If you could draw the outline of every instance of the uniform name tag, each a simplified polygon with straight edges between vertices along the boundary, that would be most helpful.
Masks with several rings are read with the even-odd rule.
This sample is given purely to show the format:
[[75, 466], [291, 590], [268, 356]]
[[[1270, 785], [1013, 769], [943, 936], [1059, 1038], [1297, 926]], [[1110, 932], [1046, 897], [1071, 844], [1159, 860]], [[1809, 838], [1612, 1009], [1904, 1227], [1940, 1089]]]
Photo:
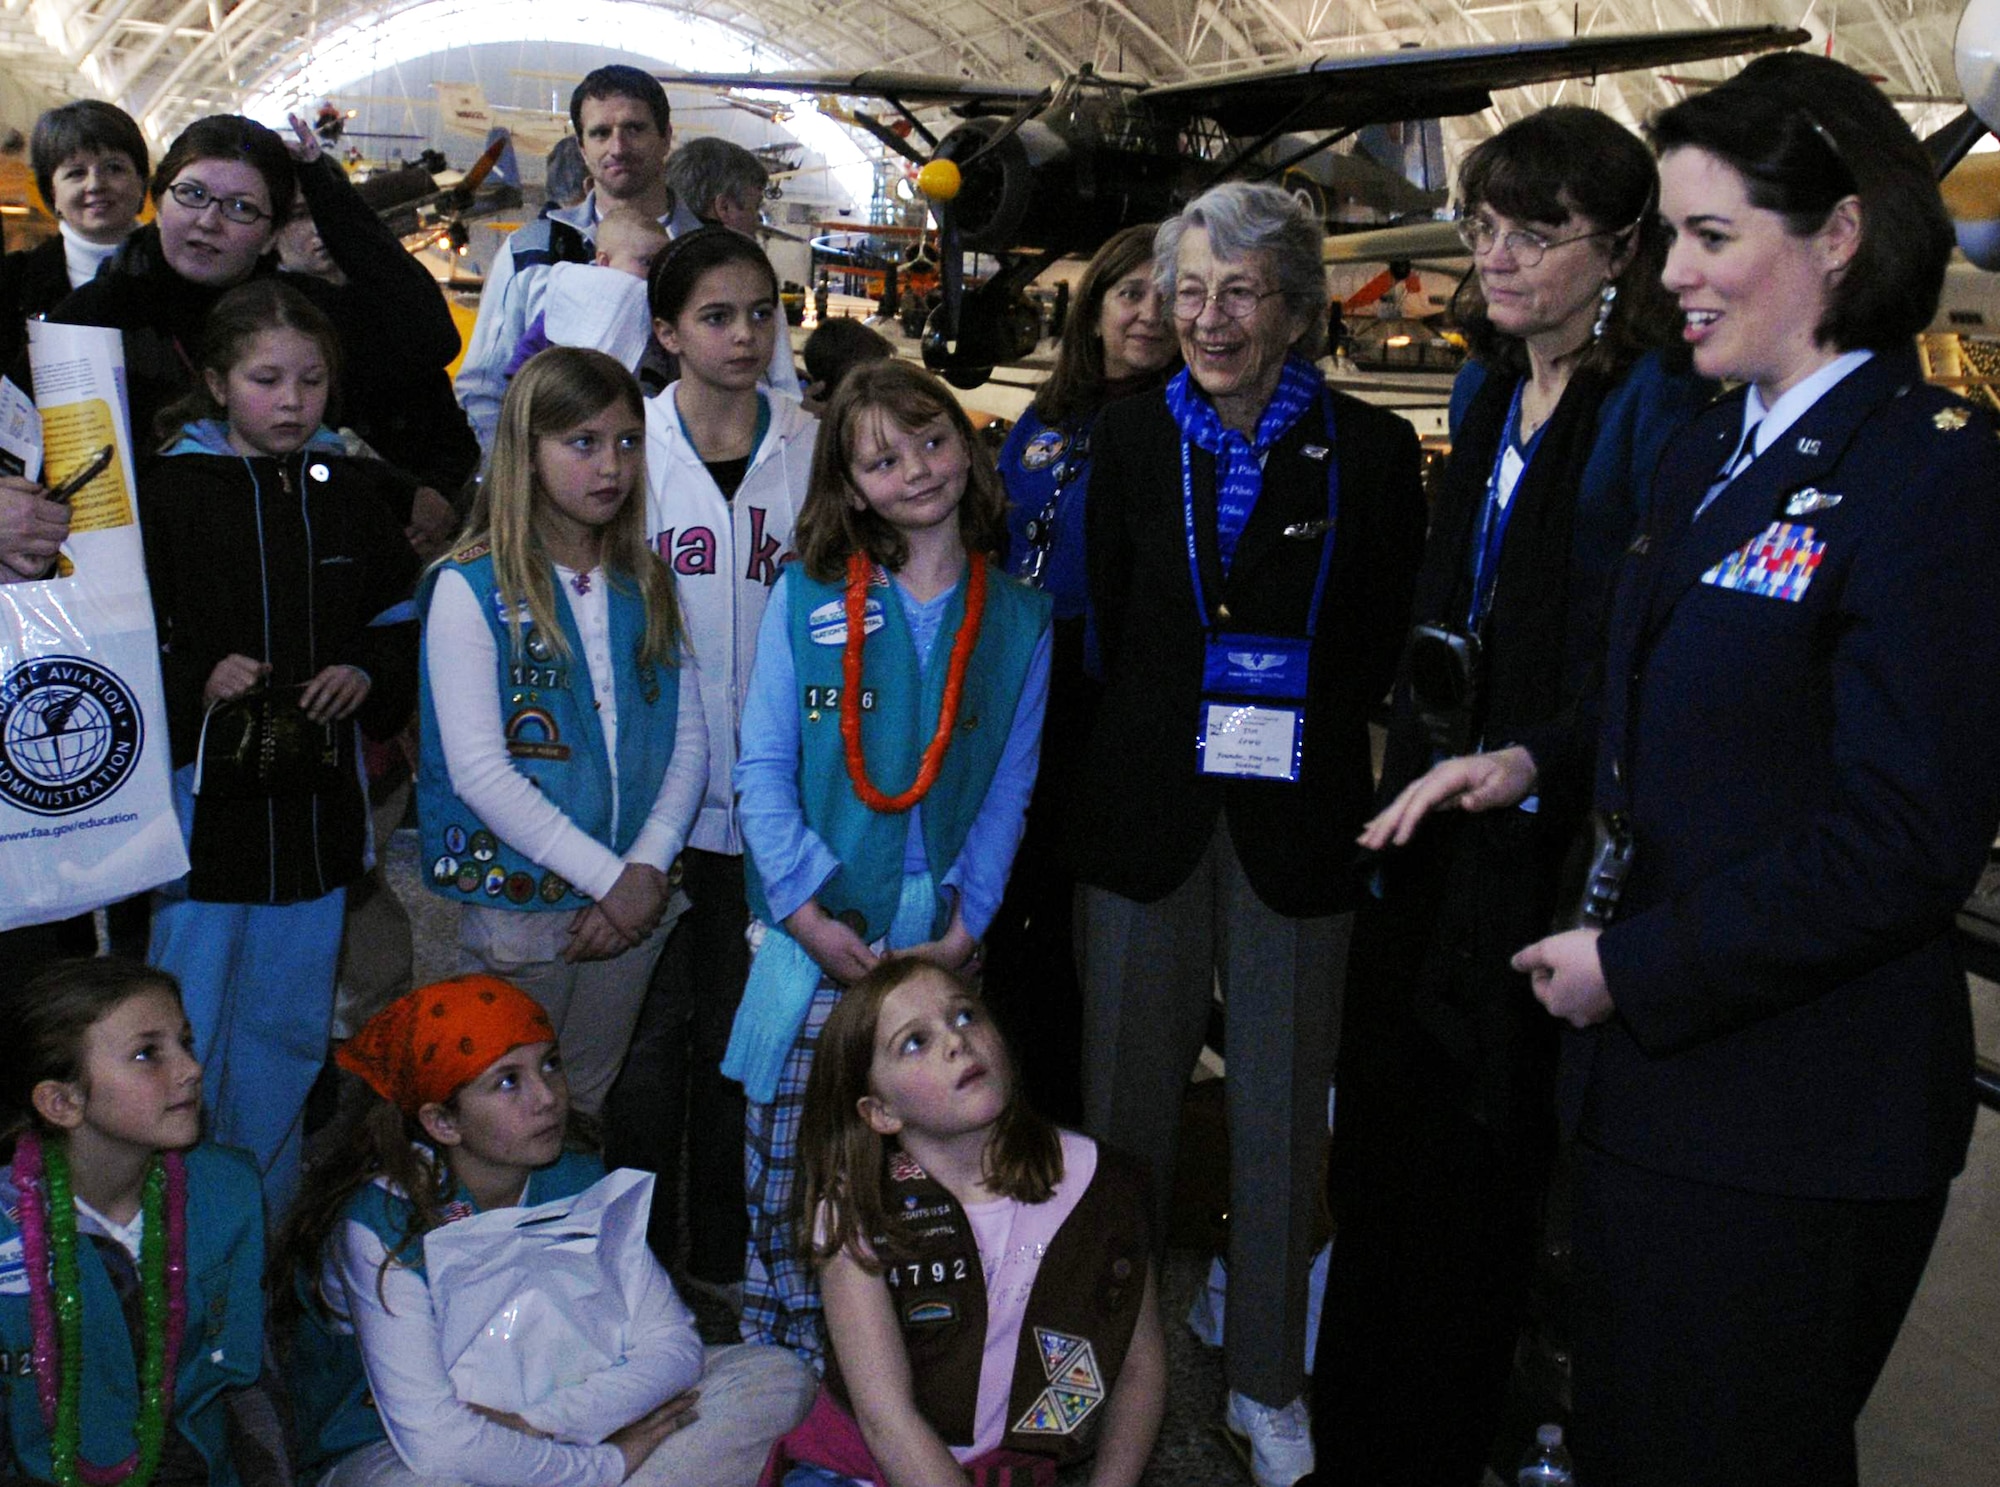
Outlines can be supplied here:
[[1197, 742], [1200, 770], [1203, 775], [1294, 782], [1298, 779], [1302, 756], [1303, 709], [1295, 706], [1272, 706], [1204, 700]]

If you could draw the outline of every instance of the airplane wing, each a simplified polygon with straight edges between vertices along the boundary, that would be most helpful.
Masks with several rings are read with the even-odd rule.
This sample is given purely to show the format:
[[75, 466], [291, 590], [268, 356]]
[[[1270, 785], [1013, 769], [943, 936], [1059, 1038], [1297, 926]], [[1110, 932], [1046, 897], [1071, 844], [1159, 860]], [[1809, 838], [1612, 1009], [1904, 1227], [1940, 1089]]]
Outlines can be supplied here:
[[1252, 135], [1276, 128], [1289, 132], [1331, 130], [1395, 120], [1470, 114], [1489, 106], [1492, 91], [1581, 76], [1649, 68], [1786, 47], [1809, 40], [1805, 30], [1771, 25], [1720, 29], [1519, 42], [1456, 48], [1414, 48], [1383, 54], [1326, 57], [1208, 79], [1149, 87], [1139, 94], [1150, 112], [1167, 119], [1209, 117], [1231, 135]]
[[780, 90], [788, 92], [878, 96], [908, 104], [995, 105], [1008, 109], [1042, 94], [1046, 84], [974, 83], [962, 77], [874, 69], [858, 71], [830, 69], [734, 73], [658, 73], [662, 85], [682, 84], [722, 88]]

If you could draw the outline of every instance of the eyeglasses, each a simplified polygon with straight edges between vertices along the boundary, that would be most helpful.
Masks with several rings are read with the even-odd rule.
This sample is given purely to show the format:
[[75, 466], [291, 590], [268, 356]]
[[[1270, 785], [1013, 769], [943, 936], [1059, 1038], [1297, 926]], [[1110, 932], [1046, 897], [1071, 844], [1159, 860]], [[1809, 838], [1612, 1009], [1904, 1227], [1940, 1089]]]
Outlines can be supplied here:
[[1181, 321], [1193, 321], [1199, 318], [1211, 303], [1217, 305], [1225, 316], [1234, 320], [1244, 320], [1253, 315], [1262, 301], [1284, 292], [1277, 289], [1260, 292], [1245, 284], [1233, 284], [1211, 291], [1195, 282], [1177, 286], [1172, 301], [1174, 315]]
[[1595, 230], [1553, 239], [1523, 227], [1500, 231], [1488, 220], [1482, 217], [1461, 218], [1455, 225], [1458, 236], [1475, 258], [1485, 256], [1498, 244], [1520, 267], [1531, 268], [1539, 265], [1548, 251], [1561, 246], [1602, 236], [1622, 234], [1637, 226], [1637, 221], [1621, 227]]
[[253, 200], [238, 196], [219, 196], [197, 181], [179, 181], [168, 187], [168, 193], [182, 208], [199, 217], [212, 204], [218, 206], [224, 219], [236, 225], [250, 226], [260, 221], [271, 220], [272, 214], [262, 209]]

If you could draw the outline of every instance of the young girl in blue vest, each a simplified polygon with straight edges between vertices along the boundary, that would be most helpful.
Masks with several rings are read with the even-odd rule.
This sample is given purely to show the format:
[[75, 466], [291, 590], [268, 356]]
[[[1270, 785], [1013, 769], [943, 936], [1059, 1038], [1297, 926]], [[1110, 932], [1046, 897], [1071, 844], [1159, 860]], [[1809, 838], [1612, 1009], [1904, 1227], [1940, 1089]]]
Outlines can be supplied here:
[[968, 965], [1001, 897], [1032, 787], [1048, 678], [1050, 609], [1045, 596], [997, 574], [990, 559], [1004, 540], [1004, 497], [990, 460], [976, 455], [967, 418], [944, 385], [904, 361], [881, 361], [851, 371], [828, 408], [795, 541], [801, 562], [785, 570], [764, 615], [744, 719], [736, 778], [753, 914], [762, 933], [722, 1071], [743, 1082], [748, 1096], [746, 1179], [750, 1225], [743, 1326], [746, 1339], [782, 1343], [815, 1360], [823, 1353], [816, 1281], [791, 1244], [797, 1123], [818, 1031], [846, 987], [893, 951], [955, 970]]
[[643, 401], [636, 381], [615, 359], [583, 348], [551, 348], [527, 362], [508, 389], [488, 471], [463, 544], [428, 573], [417, 598], [424, 615], [419, 809], [424, 877], [435, 892], [460, 904], [460, 968], [487, 970], [520, 986], [548, 1010], [570, 1071], [573, 1105], [595, 1116], [620, 1067], [675, 896], [669, 877], [706, 785], [707, 739], [670, 573], [645, 544]]
[[[1136, 1165], [1079, 1134], [1059, 1130], [1025, 1106], [1005, 1041], [977, 995], [954, 975], [917, 959], [886, 960], [852, 988], [828, 1017], [809, 1082], [800, 1135], [804, 1196], [797, 1239], [819, 1271], [832, 1350], [825, 1388], [809, 1417], [774, 1451], [764, 1482], [804, 1484], [847, 1478], [892, 1484], [1053, 1483], [1057, 1467], [1095, 1452], [1091, 1487], [1131, 1487], [1147, 1463], [1165, 1407], [1165, 1353], [1150, 1265], [1145, 1181]], [[827, 1475], [781, 1476], [794, 1462]]]
[[380, 463], [350, 458], [323, 421], [340, 366], [333, 326], [302, 294], [273, 278], [234, 288], [214, 304], [204, 328], [197, 389], [160, 419], [174, 434], [138, 477], [147, 565], [158, 630], [178, 811], [188, 839], [189, 876], [155, 894], [148, 961], [178, 978], [205, 1068], [211, 1139], [251, 1151], [263, 1172], [267, 1208], [279, 1212], [297, 1186], [305, 1098], [322, 1069], [329, 1040], [346, 894], [374, 862], [356, 725], [380, 739], [403, 729], [415, 702], [416, 622], [410, 598], [418, 564], [387, 504]]
[[4, 1395], [0, 1477], [60, 1483], [172, 1480], [232, 1487], [241, 1479], [231, 1451], [232, 1419], [254, 1394], [262, 1356], [263, 1221], [258, 1172], [244, 1154], [200, 1142], [202, 1068], [193, 1055], [193, 1035], [172, 976], [127, 960], [60, 961], [14, 990], [0, 1005], [0, 1103], [13, 1133], [11, 1166], [0, 1170], [0, 1395]]
[[276, 1244], [270, 1278], [274, 1315], [289, 1352], [303, 1482], [328, 1487], [402, 1487], [457, 1481], [479, 1487], [606, 1487], [624, 1481], [748, 1487], [773, 1440], [804, 1413], [812, 1392], [810, 1373], [783, 1350], [739, 1345], [704, 1351], [692, 1319], [663, 1272], [651, 1262], [628, 1311], [616, 1364], [560, 1386], [516, 1415], [462, 1401], [445, 1366], [423, 1241], [430, 1231], [480, 1212], [577, 1196], [605, 1175], [599, 1159], [570, 1147], [570, 1099], [550, 1020], [539, 1003], [497, 977], [474, 973], [417, 989], [376, 1014], [335, 1056], [376, 1094], [328, 1160], [315, 1166]]

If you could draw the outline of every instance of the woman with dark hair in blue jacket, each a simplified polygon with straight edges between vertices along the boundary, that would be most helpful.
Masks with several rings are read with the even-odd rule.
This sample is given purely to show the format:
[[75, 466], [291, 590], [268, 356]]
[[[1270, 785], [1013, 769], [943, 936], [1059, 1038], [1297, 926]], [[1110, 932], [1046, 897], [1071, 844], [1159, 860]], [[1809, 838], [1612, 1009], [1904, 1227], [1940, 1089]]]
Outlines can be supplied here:
[[[1383, 1432], [1400, 1442], [1392, 1480], [1430, 1487], [1475, 1487], [1485, 1468], [1527, 1302], [1554, 1150], [1555, 1031], [1507, 957], [1548, 926], [1561, 864], [1585, 802], [1552, 788], [1520, 809], [1438, 819], [1380, 861], [1379, 899], [1359, 915], [1350, 965], [1329, 1192], [1337, 1228], [1314, 1383], [1320, 1481], [1381, 1481]], [[1646, 480], [1665, 440], [1701, 405], [1702, 384], [1662, 354], [1672, 309], [1658, 283], [1657, 174], [1643, 142], [1609, 117], [1585, 107], [1553, 107], [1520, 121], [1474, 150], [1460, 174], [1461, 226], [1476, 272], [1466, 285], [1475, 355], [1455, 387], [1452, 458], [1433, 515], [1385, 758], [1382, 798], [1390, 798], [1442, 757], [1540, 739], [1589, 705], [1611, 576], [1638, 517]]]

